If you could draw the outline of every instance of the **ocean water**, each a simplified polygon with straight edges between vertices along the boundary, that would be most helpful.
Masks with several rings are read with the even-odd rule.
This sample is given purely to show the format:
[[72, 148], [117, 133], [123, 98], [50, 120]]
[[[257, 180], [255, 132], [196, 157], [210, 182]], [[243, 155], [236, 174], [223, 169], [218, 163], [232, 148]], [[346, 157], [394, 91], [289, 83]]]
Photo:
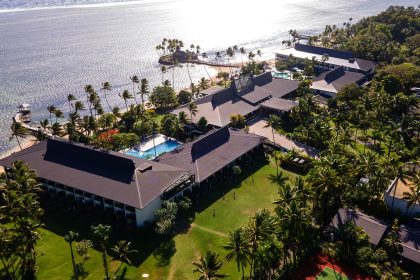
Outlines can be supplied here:
[[[340, 25], [351, 17], [356, 21], [360, 18], [378, 13], [391, 5], [417, 6], [419, 1], [357, 0], [323, 0], [269, 0], [261, 1], [233, 0], [229, 1], [219, 0], [208, 1], [186, 0], [25, 0], [0, 0], [0, 153], [17, 144], [9, 140], [11, 119], [20, 103], [30, 103], [33, 111], [33, 119], [38, 120], [47, 117], [46, 106], [51, 105], [59, 106], [63, 111], [68, 111], [67, 94], [72, 93], [84, 100], [83, 86], [91, 83], [98, 91], [102, 82], [109, 81], [114, 89], [108, 94], [111, 105], [124, 105], [117, 93], [131, 88], [130, 76], [137, 75], [141, 78], [147, 78], [152, 86], [160, 84], [162, 77], [157, 61], [158, 55], [154, 48], [164, 37], [182, 39], [186, 45], [197, 44], [211, 55], [232, 45], [244, 46], [248, 51], [261, 49], [265, 58], [274, 58], [273, 51], [281, 46], [281, 41], [287, 37], [288, 30], [295, 29], [304, 34], [313, 34], [321, 31], [327, 23]], [[180, 88], [190, 84], [187, 68], [175, 68], [175, 87]], [[207, 75], [202, 65], [189, 68], [194, 81]], [[163, 77], [172, 80], [172, 69]]]

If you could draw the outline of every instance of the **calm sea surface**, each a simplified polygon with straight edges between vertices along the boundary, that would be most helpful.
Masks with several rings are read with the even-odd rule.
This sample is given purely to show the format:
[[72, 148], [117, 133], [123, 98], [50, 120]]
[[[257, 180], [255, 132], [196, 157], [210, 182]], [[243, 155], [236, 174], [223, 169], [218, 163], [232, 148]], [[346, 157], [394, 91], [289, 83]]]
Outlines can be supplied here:
[[[229, 0], [200, 1], [196, 0], [121, 1], [101, 0], [0, 0], [0, 153], [16, 143], [9, 141], [11, 119], [20, 103], [31, 103], [34, 118], [38, 120], [47, 116], [46, 106], [54, 104], [67, 112], [68, 106], [64, 99], [70, 92], [82, 98], [84, 85], [92, 83], [98, 90], [102, 82], [109, 81], [115, 88], [109, 95], [112, 105], [122, 104], [117, 92], [131, 88], [129, 77], [135, 74], [150, 81], [152, 86], [160, 83], [162, 76], [157, 64], [157, 54], [154, 47], [165, 37], [182, 39], [186, 45], [197, 44], [210, 54], [236, 44], [251, 50], [261, 49], [265, 58], [274, 58], [273, 51], [281, 46], [281, 41], [287, 37], [287, 31], [293, 28], [306, 35], [320, 32], [327, 23], [340, 25], [351, 17], [355, 21], [363, 17], [375, 14], [391, 5], [417, 6], [418, 1], [360, 0], [317, 0], [267, 0], [263, 1]], [[183, 67], [175, 70], [175, 84], [177, 88], [189, 85], [187, 70]], [[194, 81], [207, 74], [202, 65], [190, 68]], [[167, 72], [165, 79], [171, 79], [172, 72]]]

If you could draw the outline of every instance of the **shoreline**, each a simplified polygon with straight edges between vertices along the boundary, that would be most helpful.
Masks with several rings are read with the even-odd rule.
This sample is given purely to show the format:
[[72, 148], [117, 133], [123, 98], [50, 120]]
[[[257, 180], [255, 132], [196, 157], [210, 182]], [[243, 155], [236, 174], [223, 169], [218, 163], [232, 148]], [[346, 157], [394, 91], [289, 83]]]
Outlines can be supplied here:
[[[34, 145], [38, 142], [34, 136], [30, 135], [27, 136], [23, 138], [20, 138], [22, 149], [17, 145], [4, 151], [0, 153], [0, 159], [2, 159], [22, 150], [24, 150]], [[209, 66], [207, 67], [211, 68], [217, 72], [216, 74], [211, 76], [211, 80], [212, 79], [214, 84], [209, 88], [217, 86], [217, 83], [222, 80], [217, 78], [216, 79], [217, 73], [222, 72], [230, 72], [231, 68], [236, 69], [238, 69], [234, 67], [218, 66]], [[271, 59], [267, 60], [264, 60], [258, 61], [259, 63], [263, 62], [267, 62], [270, 66], [273, 66], [275, 62], [275, 59]], [[242, 65], [242, 63], [238, 63], [239, 69]], [[124, 109], [120, 111], [122, 112], [126, 111], [124, 107]], [[184, 90], [189, 90], [189, 88], [184, 88]], [[178, 94], [180, 90], [176, 92]]]

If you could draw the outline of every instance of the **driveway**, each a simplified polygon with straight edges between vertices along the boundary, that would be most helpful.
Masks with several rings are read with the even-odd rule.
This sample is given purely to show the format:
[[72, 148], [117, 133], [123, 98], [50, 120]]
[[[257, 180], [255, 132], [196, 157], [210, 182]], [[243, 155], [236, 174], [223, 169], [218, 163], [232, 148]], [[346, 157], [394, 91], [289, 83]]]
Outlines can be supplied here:
[[249, 132], [265, 137], [271, 142], [288, 150], [292, 150], [294, 148], [312, 157], [319, 158], [319, 150], [299, 142], [293, 140], [286, 137], [275, 132], [274, 137], [274, 142], [273, 140], [273, 136], [271, 127], [265, 127], [266, 123], [265, 119], [257, 118], [248, 124], [249, 126]]

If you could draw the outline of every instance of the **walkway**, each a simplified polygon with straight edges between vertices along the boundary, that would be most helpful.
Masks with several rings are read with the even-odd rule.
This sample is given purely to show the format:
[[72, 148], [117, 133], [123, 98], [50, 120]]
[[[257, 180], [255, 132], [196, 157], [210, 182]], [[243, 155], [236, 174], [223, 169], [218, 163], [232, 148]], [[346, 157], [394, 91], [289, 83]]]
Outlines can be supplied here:
[[273, 136], [271, 127], [266, 127], [266, 121], [261, 118], [257, 118], [250, 123], [249, 124], [249, 132], [262, 136], [266, 137], [270, 142], [282, 147], [288, 150], [296, 149], [312, 157], [319, 158], [319, 150], [299, 142], [293, 140], [286, 137], [275, 132], [274, 141], [273, 140]]

